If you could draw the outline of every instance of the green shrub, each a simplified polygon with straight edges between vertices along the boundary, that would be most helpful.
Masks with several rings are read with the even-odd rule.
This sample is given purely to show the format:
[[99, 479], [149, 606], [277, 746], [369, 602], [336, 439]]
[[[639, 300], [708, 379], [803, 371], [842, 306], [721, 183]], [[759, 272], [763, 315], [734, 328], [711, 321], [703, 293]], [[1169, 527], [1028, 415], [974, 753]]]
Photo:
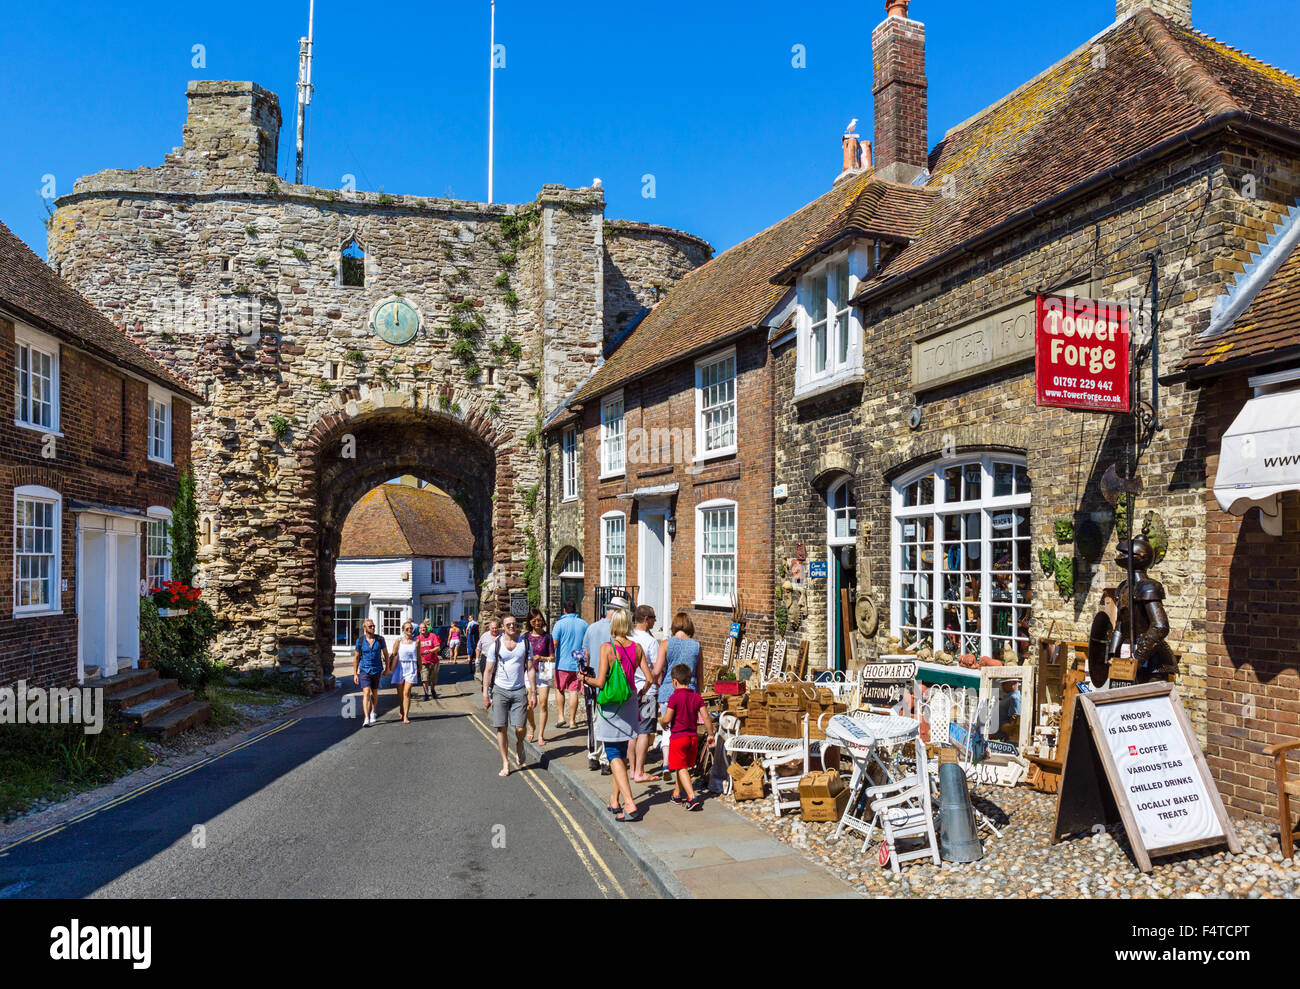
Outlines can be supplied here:
[[0, 822], [8, 821], [29, 809], [37, 799], [54, 800], [108, 782], [154, 761], [152, 751], [140, 736], [132, 732], [115, 717], [106, 713], [103, 731], [88, 736], [80, 724], [0, 725]]
[[149, 598], [142, 598], [140, 606], [140, 626], [141, 658], [149, 661], [163, 678], [177, 680], [184, 688], [202, 690], [210, 683], [222, 681], [229, 671], [229, 666], [212, 659], [208, 650], [216, 634], [216, 617], [208, 604], [201, 599], [188, 614], [170, 618], [161, 617], [156, 605]]

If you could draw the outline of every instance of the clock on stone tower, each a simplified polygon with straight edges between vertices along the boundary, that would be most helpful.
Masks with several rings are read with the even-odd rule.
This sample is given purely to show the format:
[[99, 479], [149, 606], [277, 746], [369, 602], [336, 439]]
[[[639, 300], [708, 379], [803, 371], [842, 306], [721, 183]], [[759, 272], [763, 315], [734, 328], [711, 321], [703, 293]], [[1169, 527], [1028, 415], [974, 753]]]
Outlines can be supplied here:
[[411, 341], [419, 330], [421, 321], [420, 314], [412, 305], [401, 299], [391, 299], [381, 303], [373, 310], [370, 321], [372, 330], [382, 340], [392, 345], [402, 345]]

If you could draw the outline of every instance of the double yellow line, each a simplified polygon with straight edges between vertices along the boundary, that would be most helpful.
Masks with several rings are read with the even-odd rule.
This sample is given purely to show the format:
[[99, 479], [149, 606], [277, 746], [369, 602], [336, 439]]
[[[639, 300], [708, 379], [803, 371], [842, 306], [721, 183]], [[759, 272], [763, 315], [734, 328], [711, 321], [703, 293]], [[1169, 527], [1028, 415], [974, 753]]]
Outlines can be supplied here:
[[181, 778], [217, 761], [287, 729], [300, 722], [301, 718], [295, 717], [265, 731], [259, 733], [221, 753], [204, 758], [193, 764], [174, 771], [104, 803], [88, 811], [25, 837], [0, 849], [0, 856], [6, 855], [14, 848], [27, 843], [35, 843], [60, 832], [72, 825], [86, 821], [100, 813], [110, 810]]
[[[627, 899], [627, 895], [615, 876], [579, 823], [548, 786], [533, 773], [525, 772], [519, 774], [555, 819], [560, 828], [605, 899], [613, 898]], [[471, 714], [468, 720], [493, 746], [494, 751], [499, 751], [497, 733], [486, 726], [476, 714]]]

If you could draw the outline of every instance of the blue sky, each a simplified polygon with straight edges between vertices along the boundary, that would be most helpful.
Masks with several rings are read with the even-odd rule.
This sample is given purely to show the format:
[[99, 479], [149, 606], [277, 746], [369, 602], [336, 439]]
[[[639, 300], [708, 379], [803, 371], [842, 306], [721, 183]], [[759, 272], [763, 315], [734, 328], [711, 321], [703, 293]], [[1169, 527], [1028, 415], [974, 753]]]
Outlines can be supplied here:
[[[597, 175], [604, 181], [610, 216], [687, 228], [724, 250], [821, 194], [839, 171], [841, 134], [850, 117], [861, 117], [860, 133], [871, 134], [870, 30], [883, 17], [883, 1], [783, 0], [585, 3], [572, 0], [499, 0], [497, 41], [506, 45], [507, 66], [497, 74], [497, 200], [529, 201], [545, 182], [585, 186]], [[251, 79], [279, 94], [283, 110], [279, 173], [292, 176], [297, 38], [306, 32], [307, 0], [269, 0], [261, 4], [118, 0], [106, 3], [10, 4], [0, 45], [6, 99], [0, 100], [0, 132], [7, 136], [0, 187], [0, 219], [44, 255], [42, 176], [53, 174], [58, 195], [70, 191], [76, 177], [105, 168], [154, 166], [181, 139], [187, 79]], [[335, 187], [351, 172], [362, 189], [483, 199], [486, 193], [488, 2], [317, 1], [315, 95], [309, 122], [308, 183]], [[1114, 0], [998, 0], [913, 0], [912, 16], [927, 23], [931, 145], [942, 133], [1053, 63], [1114, 20]], [[1291, 72], [1300, 72], [1299, 0], [1193, 0], [1196, 27]], [[794, 45], [806, 45], [807, 68], [791, 67]], [[655, 175], [656, 198], [642, 197], [642, 175]], [[205, 45], [206, 67], [192, 67], [193, 45]]]

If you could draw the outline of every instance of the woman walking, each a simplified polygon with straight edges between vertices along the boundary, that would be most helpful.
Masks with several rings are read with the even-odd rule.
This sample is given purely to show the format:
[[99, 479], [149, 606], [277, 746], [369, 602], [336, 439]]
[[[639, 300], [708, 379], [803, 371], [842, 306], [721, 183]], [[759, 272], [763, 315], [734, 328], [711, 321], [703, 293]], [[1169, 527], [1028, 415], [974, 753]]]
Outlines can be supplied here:
[[[690, 670], [689, 689], [698, 692], [702, 673], [702, 653], [700, 643], [694, 639], [695, 629], [690, 616], [683, 611], [675, 615], [671, 628], [671, 634], [660, 643], [658, 657], [654, 667], [655, 682], [659, 684], [658, 691], [659, 712], [661, 717], [676, 689], [670, 672], [678, 665], [684, 665]], [[664, 780], [671, 779], [672, 775], [667, 769], [669, 762], [669, 740], [665, 737], [663, 748]]]
[[609, 810], [615, 813], [618, 821], [640, 821], [641, 814], [632, 796], [628, 772], [628, 748], [637, 731], [641, 698], [633, 686], [638, 668], [645, 674], [646, 692], [652, 688], [653, 680], [643, 649], [630, 638], [631, 617], [625, 609], [616, 610], [610, 620], [611, 641], [601, 645], [599, 667], [595, 676], [583, 675], [582, 681], [589, 686], [602, 690], [610, 679], [616, 663], [626, 685], [626, 697], [617, 703], [610, 702], [599, 705], [595, 719], [595, 739], [604, 744], [613, 779]]
[[537, 669], [538, 700], [536, 708], [530, 708], [527, 715], [528, 725], [527, 740], [542, 746], [546, 745], [545, 730], [547, 725], [549, 697], [555, 682], [555, 646], [544, 615], [539, 609], [534, 608], [529, 611], [526, 621], [530, 651]]
[[460, 630], [456, 623], [452, 621], [449, 626], [448, 633], [449, 662], [455, 663], [459, 661], [460, 648], [461, 644]]
[[494, 643], [486, 647], [487, 662], [483, 676], [483, 701], [485, 710], [491, 709], [493, 725], [497, 732], [502, 765], [499, 776], [506, 777], [510, 772], [507, 733], [508, 726], [515, 729], [518, 762], [522, 768], [525, 760], [524, 737], [526, 713], [536, 705], [536, 673], [528, 647], [527, 637], [519, 633], [517, 620], [511, 615], [504, 620], [501, 634]]
[[414, 624], [408, 620], [402, 627], [402, 636], [397, 645], [392, 682], [397, 688], [402, 724], [410, 725], [409, 715], [412, 687], [420, 681], [418, 644], [414, 636]]

